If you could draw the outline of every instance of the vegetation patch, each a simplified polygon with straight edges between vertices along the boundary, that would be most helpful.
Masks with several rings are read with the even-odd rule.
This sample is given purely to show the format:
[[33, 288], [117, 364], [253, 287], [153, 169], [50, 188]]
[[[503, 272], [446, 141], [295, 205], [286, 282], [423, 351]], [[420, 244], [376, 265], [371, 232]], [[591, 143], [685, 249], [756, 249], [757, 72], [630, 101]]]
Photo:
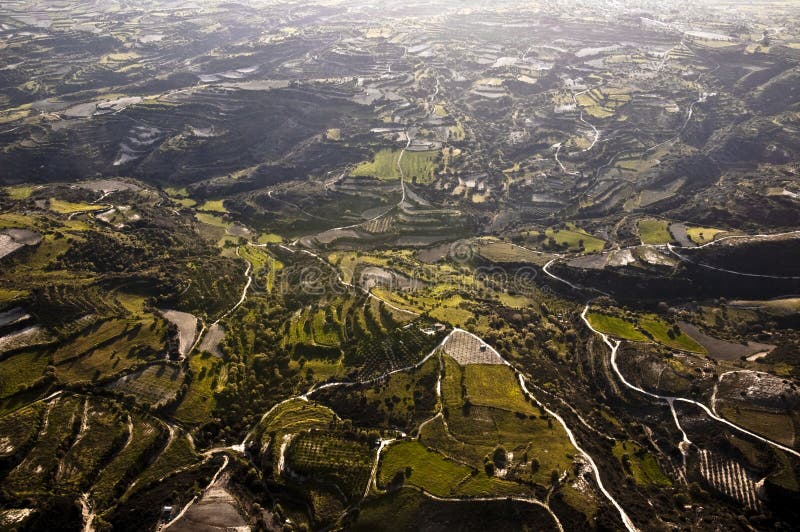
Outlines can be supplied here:
[[705, 244], [714, 240], [717, 235], [725, 232], [724, 230], [706, 227], [688, 227], [686, 230], [688, 237], [694, 242], [699, 245]]
[[291, 472], [318, 483], [332, 483], [339, 487], [349, 500], [358, 500], [364, 495], [372, 469], [374, 454], [369, 443], [338, 432], [312, 431], [302, 433], [293, 438], [286, 452], [286, 464]]
[[523, 394], [519, 384], [512, 369], [505, 365], [495, 364], [491, 365], [485, 364], [470, 364], [463, 367], [464, 371], [467, 399], [473, 404], [519, 412], [526, 414], [532, 414], [538, 412], [529, 402]]
[[638, 222], [639, 234], [642, 244], [657, 245], [667, 244], [673, 242], [673, 238], [669, 230], [669, 221], [651, 219], [643, 219]]
[[592, 311], [587, 314], [587, 318], [591, 324], [593, 328], [603, 333], [622, 339], [639, 342], [645, 342], [649, 339], [637, 329], [633, 323], [622, 318], [598, 312]]
[[49, 201], [49, 209], [59, 214], [72, 214], [82, 212], [91, 212], [109, 209], [107, 205], [100, 205], [85, 203], [79, 203], [56, 199], [52, 197]]
[[656, 458], [636, 443], [629, 441], [616, 442], [612, 451], [614, 455], [619, 459], [625, 470], [628, 474], [632, 476], [637, 484], [643, 486], [653, 485], [664, 486], [671, 486], [672, 482], [663, 472]]
[[605, 246], [605, 241], [591, 235], [571, 222], [567, 222], [563, 227], [554, 227], [548, 228], [544, 231], [527, 231], [521, 235], [527, 240], [531, 240], [546, 251], [579, 251], [589, 253], [601, 251]]
[[433, 150], [429, 151], [407, 151], [384, 149], [375, 154], [373, 161], [361, 163], [352, 170], [350, 175], [358, 177], [359, 176], [375, 177], [379, 179], [388, 180], [399, 179], [401, 174], [398, 165], [398, 160], [402, 154], [400, 165], [405, 181], [424, 184], [432, 182], [441, 160], [441, 152]]
[[224, 389], [227, 375], [222, 360], [208, 353], [203, 353], [192, 356], [189, 361], [189, 369], [191, 373], [191, 380], [184, 396], [173, 415], [179, 421], [189, 424], [196, 424], [208, 421], [217, 404], [216, 393]]
[[447, 459], [439, 453], [426, 447], [420, 443], [415, 441], [397, 443], [390, 446], [382, 453], [379, 475], [381, 485], [385, 486], [391, 483], [402, 482], [414, 485], [438, 496], [445, 497], [452, 496], [457, 490], [459, 484], [469, 478], [473, 470], [466, 466]]

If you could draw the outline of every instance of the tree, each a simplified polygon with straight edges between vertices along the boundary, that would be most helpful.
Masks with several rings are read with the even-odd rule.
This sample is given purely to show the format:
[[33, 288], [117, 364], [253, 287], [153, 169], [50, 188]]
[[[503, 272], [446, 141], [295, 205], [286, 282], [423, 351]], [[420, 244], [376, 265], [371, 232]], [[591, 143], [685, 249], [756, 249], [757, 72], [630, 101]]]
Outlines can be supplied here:
[[507, 452], [503, 446], [498, 446], [493, 453], [492, 460], [495, 466], [499, 469], [505, 469], [507, 462]]

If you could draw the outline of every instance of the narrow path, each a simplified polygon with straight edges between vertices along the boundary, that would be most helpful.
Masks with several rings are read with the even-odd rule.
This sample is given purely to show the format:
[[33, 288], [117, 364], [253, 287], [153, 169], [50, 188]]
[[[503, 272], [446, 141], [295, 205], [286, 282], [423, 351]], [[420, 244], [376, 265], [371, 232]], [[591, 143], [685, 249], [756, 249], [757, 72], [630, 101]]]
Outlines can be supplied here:
[[421, 489], [419, 490], [430, 499], [440, 502], [488, 502], [513, 501], [531, 504], [541, 507], [547, 511], [553, 519], [555, 524], [560, 532], [564, 532], [563, 526], [555, 513], [550, 508], [547, 504], [537, 499], [513, 496], [483, 497], [459, 498], [448, 498], [437, 496]]
[[[584, 119], [584, 112], [582, 108], [580, 110], [579, 120], [592, 129], [594, 133], [594, 138], [589, 147], [582, 150], [581, 149], [581, 153], [587, 152], [591, 150], [596, 144], [599, 140], [600, 136], [600, 132], [594, 125]], [[585, 90], [572, 94], [573, 101], [578, 109], [581, 107], [578, 105], [577, 96], [589, 92], [594, 89], [585, 89]]]
[[134, 427], [132, 419], [130, 414], [126, 414], [127, 418], [127, 428], [128, 436], [124, 445], [116, 454], [117, 455], [126, 449], [132, 442], [134, 435]]
[[542, 268], [543, 272], [548, 276], [555, 280], [565, 284], [576, 290], [586, 290], [591, 291], [607, 296], [612, 296], [608, 293], [593, 287], [587, 287], [580, 285], [575, 284], [567, 280], [552, 273], [549, 269], [559, 258], [554, 258], [545, 264]]
[[616, 442], [616, 438], [615, 438], [596, 428], [586, 421], [574, 407], [568, 403], [562, 398], [551, 393], [532, 383], [527, 383], [541, 393], [548, 395], [556, 399], [566, 408], [571, 411], [574, 416], [588, 429], [598, 435], [612, 442]]
[[279, 476], [283, 474], [285, 470], [285, 454], [286, 450], [290, 444], [295, 434], [284, 434], [281, 441], [278, 458], [277, 465], [278, 474]]
[[[247, 265], [245, 272], [246, 282], [243, 288], [240, 299], [229, 309], [215, 321], [211, 325], [211, 327], [218, 325], [223, 320], [230, 316], [237, 308], [243, 304], [247, 297], [247, 293], [253, 281], [252, 274], [253, 266], [251, 262], [240, 256], [239, 247], [236, 248], [236, 253], [238, 257], [245, 261]], [[209, 327], [204, 323], [203, 323], [194, 343], [187, 352], [187, 356], [195, 351], [202, 341]]]
[[79, 499], [81, 507], [82, 520], [83, 520], [82, 532], [94, 532], [95, 529], [93, 523], [96, 515], [89, 499], [89, 493], [83, 493]]
[[199, 494], [194, 496], [183, 508], [179, 513], [179, 514], [159, 528], [158, 530], [165, 530], [182, 518], [192, 505], [208, 491], [216, 482], [219, 476], [229, 463], [229, 457], [225, 454], [222, 466], [218, 469], [205, 489]]
[[362, 497], [362, 501], [366, 499], [372, 489], [378, 491], [376, 478], [382, 452], [385, 447], [396, 441], [396, 438], [391, 438], [387, 439], [381, 438], [376, 454], [375, 460], [371, 470], [370, 476], [366, 488]]
[[580, 447], [575, 438], [573, 433], [569, 428], [561, 416], [551, 410], [542, 403], [536, 399], [534, 395], [526, 387], [524, 378], [521, 373], [517, 373], [520, 385], [525, 393], [527, 395], [560, 423], [566, 432], [570, 441], [577, 451], [584, 457], [591, 467], [594, 475], [596, 484], [602, 493], [616, 509], [624, 525], [629, 532], [637, 532], [638, 528], [634, 524], [622, 507], [605, 487], [600, 476], [599, 469], [590, 455]]

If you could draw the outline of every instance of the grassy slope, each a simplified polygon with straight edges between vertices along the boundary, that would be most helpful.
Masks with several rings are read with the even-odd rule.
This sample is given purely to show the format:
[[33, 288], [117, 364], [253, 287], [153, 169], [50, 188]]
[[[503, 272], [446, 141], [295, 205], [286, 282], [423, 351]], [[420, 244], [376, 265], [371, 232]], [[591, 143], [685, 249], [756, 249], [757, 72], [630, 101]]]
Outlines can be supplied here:
[[668, 230], [669, 222], [661, 220], [649, 219], [645, 219], [638, 222], [639, 235], [642, 243], [655, 245], [662, 244], [666, 244], [672, 242], [672, 237]]
[[379, 476], [382, 485], [387, 485], [398, 471], [405, 471], [406, 467], [411, 467], [411, 475], [406, 479], [407, 483], [417, 486], [435, 495], [445, 497], [450, 496], [461, 481], [465, 480], [471, 473], [471, 469], [465, 466], [446, 459], [440, 454], [427, 448], [420, 443], [415, 441], [396, 443], [391, 446], [383, 453]]

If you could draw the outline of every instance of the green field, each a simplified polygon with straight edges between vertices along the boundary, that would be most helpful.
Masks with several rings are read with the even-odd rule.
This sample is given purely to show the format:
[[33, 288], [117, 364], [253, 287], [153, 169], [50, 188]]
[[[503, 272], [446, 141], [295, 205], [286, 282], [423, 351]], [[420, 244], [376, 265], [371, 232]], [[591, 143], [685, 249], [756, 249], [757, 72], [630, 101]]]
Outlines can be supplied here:
[[473, 404], [503, 409], [530, 414], [538, 412], [526, 399], [515, 376], [513, 371], [510, 367], [503, 365], [470, 364], [464, 367], [465, 381], [468, 396]]
[[587, 314], [587, 318], [591, 324], [593, 328], [603, 333], [622, 339], [640, 342], [645, 342], [649, 339], [637, 329], [634, 324], [624, 319], [606, 314], [592, 311]]
[[202, 204], [197, 207], [197, 210], [221, 213], [226, 213], [228, 212], [224, 205], [224, 200], [207, 200]]
[[531, 263], [539, 265], [544, 265], [550, 259], [550, 255], [535, 252], [507, 242], [495, 241], [497, 242], [481, 243], [478, 248], [478, 253], [485, 258], [493, 262], [504, 263]]
[[226, 376], [221, 359], [209, 354], [196, 354], [189, 359], [189, 367], [194, 376], [186, 394], [173, 414], [175, 418], [183, 423], [192, 424], [202, 423], [209, 420], [211, 415], [217, 404], [215, 393], [225, 388]]
[[707, 353], [706, 349], [678, 328], [677, 329], [653, 315], [644, 315], [639, 320], [638, 325], [642, 330], [646, 331], [652, 336], [655, 341], [672, 348], [687, 351], [698, 353]]
[[554, 243], [561, 249], [572, 251], [578, 251], [582, 250], [586, 253], [591, 253], [603, 250], [605, 246], [605, 241], [589, 234], [584, 230], [576, 226], [571, 222], [566, 224], [566, 228], [562, 229], [554, 228], [547, 228], [543, 233], [539, 231], [527, 231], [523, 236], [534, 237], [544, 235], [545, 242], [549, 244]]
[[405, 482], [416, 486], [438, 496], [447, 497], [456, 492], [459, 484], [471, 475], [473, 469], [447, 459], [440, 454], [427, 448], [417, 441], [394, 443], [383, 452], [379, 473], [379, 482], [384, 486], [390, 482], [398, 471], [405, 472], [407, 467], [411, 467], [411, 475], [406, 478]]
[[[440, 151], [405, 151], [400, 162], [405, 180], [411, 182], [428, 183], [432, 182], [439, 165]], [[386, 180], [400, 179], [400, 173], [397, 162], [402, 150], [383, 149], [376, 153], [372, 161], [362, 163], [355, 167], [350, 174], [354, 176], [366, 176]]]
[[706, 350], [691, 337], [675, 326], [669, 324], [653, 314], [639, 315], [635, 323], [623, 318], [599, 312], [592, 311], [587, 314], [587, 318], [594, 328], [603, 333], [625, 340], [640, 342], [654, 341], [671, 348], [686, 351], [705, 354]]
[[27, 296], [28, 292], [24, 290], [19, 290], [0, 288], [0, 303], [7, 303]]
[[[467, 461], [482, 472], [484, 458], [498, 445], [502, 445], [516, 457], [512, 467], [519, 478], [544, 486], [549, 485], [551, 473], [569, 471], [576, 452], [562, 426], [553, 419], [549, 419], [526, 401], [512, 371], [507, 366], [479, 365], [462, 367], [449, 357], [444, 357], [445, 368], [442, 392], [448, 427], [436, 420], [426, 425], [420, 436], [421, 442], [459, 460]], [[476, 480], [463, 486], [465, 490], [471, 489], [478, 494], [497, 487], [504, 493], [510, 491], [525, 493], [525, 486], [502, 484], [494, 486]], [[474, 371], [480, 372], [491, 367], [488, 372], [475, 376], [467, 377]], [[535, 459], [539, 465], [535, 470], [531, 469], [530, 462]], [[496, 403], [499, 407], [482, 405]]]
[[797, 428], [800, 417], [796, 411], [789, 413], [780, 413], [752, 407], [739, 401], [721, 401], [717, 408], [722, 416], [734, 423], [787, 446], [797, 448]]
[[3, 188], [3, 191], [13, 200], [20, 201], [28, 199], [32, 194], [37, 187], [30, 185], [31, 186], [20, 185], [18, 186], [12, 186]]
[[724, 230], [706, 227], [688, 227], [686, 231], [689, 238], [694, 242], [699, 245], [705, 244], [714, 240], [717, 234], [725, 232]]
[[198, 221], [204, 224], [217, 228], [226, 229], [232, 225], [232, 223], [226, 221], [219, 216], [203, 212], [199, 212], [194, 215]]
[[86, 212], [104, 210], [108, 209], [108, 205], [100, 205], [85, 203], [77, 203], [51, 198], [49, 201], [50, 210], [59, 214], [71, 214], [79, 212]]
[[273, 233], [261, 233], [258, 238], [258, 244], [269, 244], [280, 243], [284, 240], [280, 235]]
[[275, 407], [259, 425], [259, 429], [266, 438], [270, 432], [297, 432], [317, 428], [325, 428], [338, 417], [331, 410], [326, 407], [298, 399], [292, 399]]
[[670, 223], [662, 220], [650, 219], [645, 219], [638, 222], [639, 235], [642, 243], [645, 244], [657, 245], [671, 243], [673, 239], [668, 229]]
[[65, 344], [55, 351], [53, 356], [56, 366], [56, 375], [65, 382], [90, 381], [118, 373], [125, 369], [152, 358], [163, 351], [166, 326], [160, 319], [148, 318], [140, 320], [112, 320], [104, 322], [96, 329], [77, 336], [72, 341]]
[[616, 442], [612, 451], [622, 464], [627, 473], [631, 475], [639, 486], [655, 485], [664, 486], [671, 486], [672, 482], [663, 472], [657, 460], [654, 456], [647, 452], [634, 442], [629, 441], [625, 442]]
[[14, 394], [22, 387], [30, 385], [43, 376], [46, 368], [50, 362], [50, 357], [45, 351], [31, 351], [13, 355], [0, 361], [0, 398], [4, 398]]

